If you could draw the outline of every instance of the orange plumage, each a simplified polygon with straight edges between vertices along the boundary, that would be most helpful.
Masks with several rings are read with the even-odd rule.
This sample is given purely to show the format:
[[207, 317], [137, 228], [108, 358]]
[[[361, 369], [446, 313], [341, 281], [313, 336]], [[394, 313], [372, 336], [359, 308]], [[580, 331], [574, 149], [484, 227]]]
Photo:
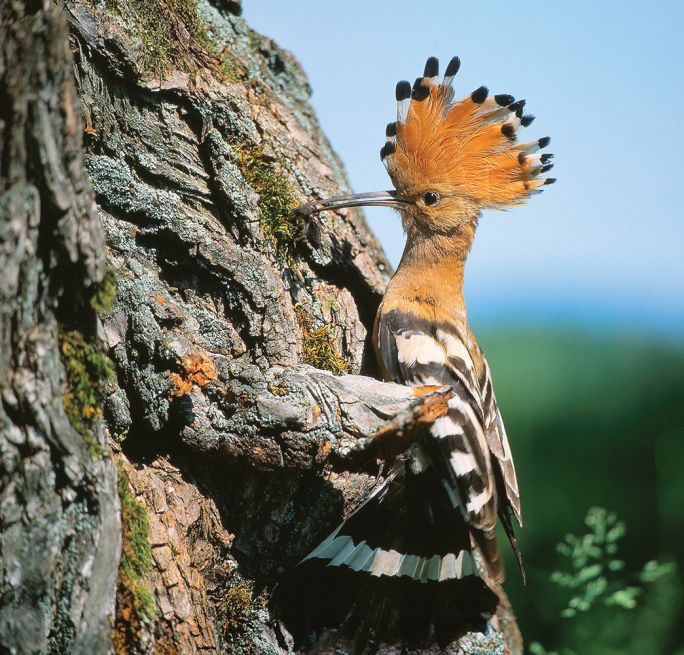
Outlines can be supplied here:
[[398, 191], [403, 194], [434, 188], [447, 189], [481, 208], [499, 208], [524, 203], [538, 188], [555, 180], [537, 176], [549, 169], [552, 155], [531, 156], [539, 149], [549, 144], [548, 138], [516, 146], [517, 130], [531, 123], [534, 117], [522, 115], [523, 101], [517, 102], [509, 95], [488, 96], [487, 88], [481, 87], [463, 100], [454, 103], [451, 81], [459, 66], [458, 59], [454, 57], [441, 84], [437, 82], [436, 64], [428, 60], [425, 76], [417, 79], [408, 99], [409, 82], [400, 82], [396, 89], [399, 105], [397, 122], [387, 131], [391, 136], [383, 152], [387, 169]]

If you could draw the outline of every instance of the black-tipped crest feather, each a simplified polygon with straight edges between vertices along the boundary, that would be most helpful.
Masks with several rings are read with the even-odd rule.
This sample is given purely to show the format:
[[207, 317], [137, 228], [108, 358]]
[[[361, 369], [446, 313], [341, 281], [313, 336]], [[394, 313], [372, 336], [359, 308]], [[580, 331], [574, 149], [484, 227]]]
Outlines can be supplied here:
[[477, 89], [471, 93], [471, 98], [474, 103], [479, 104], [483, 103], [487, 99], [488, 95], [488, 90], [486, 86], [482, 86]]
[[498, 94], [494, 96], [494, 98], [497, 104], [502, 107], [506, 107], [511, 105], [515, 100], [514, 96], [507, 94]]
[[458, 73], [461, 64], [459, 56], [454, 56], [450, 61], [446, 69], [445, 73], [445, 77], [454, 77]]
[[524, 107], [526, 103], [526, 100], [522, 99], [512, 103], [508, 107], [508, 109], [514, 112], [518, 118], [521, 118]]
[[426, 62], [424, 70], [424, 77], [429, 78], [436, 77], [439, 73], [439, 63], [437, 57], [429, 57]]
[[411, 97], [411, 86], [409, 82], [405, 80], [403, 80], [397, 83], [395, 92], [396, 100], [400, 102], [407, 99]]
[[514, 126], [510, 123], [504, 123], [501, 128], [501, 131], [508, 139], [513, 140], [516, 138], [516, 131]]
[[411, 96], [412, 100], [421, 101], [425, 100], [429, 94], [429, 88], [423, 82], [423, 78], [416, 78], [412, 89]]
[[392, 154], [396, 151], [396, 143], [389, 141], [387, 141], [380, 150], [380, 156], [382, 161], [387, 157]]

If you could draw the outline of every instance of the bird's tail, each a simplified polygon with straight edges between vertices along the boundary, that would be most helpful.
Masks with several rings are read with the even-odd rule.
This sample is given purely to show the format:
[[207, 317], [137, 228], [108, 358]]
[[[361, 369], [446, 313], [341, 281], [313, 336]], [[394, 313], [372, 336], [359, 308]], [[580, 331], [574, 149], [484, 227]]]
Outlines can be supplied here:
[[471, 549], [471, 539], [463, 517], [454, 510], [438, 476], [431, 467], [421, 469], [419, 453], [397, 462], [389, 476], [359, 508], [280, 582], [274, 591], [273, 602], [280, 617], [292, 632], [299, 648], [311, 645], [324, 633], [337, 635], [331, 650], [360, 653], [373, 652], [383, 645], [398, 645], [410, 649], [437, 646], [444, 648], [468, 630], [486, 631], [488, 620], [496, 610], [497, 596], [479, 576], [477, 562]]

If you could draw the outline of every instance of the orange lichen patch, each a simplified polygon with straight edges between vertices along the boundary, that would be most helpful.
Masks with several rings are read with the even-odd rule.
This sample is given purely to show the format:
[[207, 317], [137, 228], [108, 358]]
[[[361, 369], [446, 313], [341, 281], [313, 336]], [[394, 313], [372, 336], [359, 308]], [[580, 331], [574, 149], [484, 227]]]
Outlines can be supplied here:
[[192, 388], [192, 382], [183, 379], [179, 374], [175, 373], [171, 373], [169, 377], [172, 387], [172, 395], [176, 397], [180, 397], [186, 395]]
[[95, 128], [91, 127], [87, 127], [85, 128], [84, 129], [84, 133], [91, 135], [95, 135], [97, 134], [97, 130]]
[[189, 392], [194, 384], [200, 387], [205, 387], [213, 380], [217, 378], [216, 370], [213, 362], [205, 352], [201, 351], [187, 353], [181, 361], [185, 374], [171, 373], [169, 377], [173, 388], [172, 394], [177, 397], [183, 396]]
[[185, 356], [182, 361], [184, 366], [190, 375], [192, 381], [202, 387], [206, 386], [211, 380], [216, 379], [217, 375], [213, 362], [205, 352], [198, 353], [190, 353]]
[[327, 456], [330, 452], [332, 448], [332, 446], [331, 442], [327, 440], [323, 444], [320, 449], [319, 454], [319, 455], [323, 457]]
[[157, 306], [161, 306], [161, 305], [165, 304], [166, 300], [162, 294], [158, 292], [157, 292], [155, 296], [155, 302]]
[[420, 406], [414, 414], [416, 424], [431, 426], [439, 417], [444, 416], [448, 413], [448, 401], [453, 397], [454, 393], [450, 391], [444, 394], [436, 394], [426, 399], [425, 403]]
[[262, 447], [254, 447], [252, 450], [252, 455], [258, 460], [264, 460], [268, 458], [269, 452], [268, 450]]

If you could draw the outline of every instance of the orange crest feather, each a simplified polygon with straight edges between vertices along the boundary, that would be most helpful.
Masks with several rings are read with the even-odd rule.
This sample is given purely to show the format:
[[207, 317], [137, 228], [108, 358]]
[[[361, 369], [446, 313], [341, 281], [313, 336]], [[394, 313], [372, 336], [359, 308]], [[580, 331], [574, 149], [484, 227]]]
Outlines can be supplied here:
[[489, 96], [487, 88], [481, 87], [460, 102], [452, 102], [454, 94], [451, 82], [460, 65], [457, 56], [451, 60], [441, 83], [437, 82], [438, 62], [433, 56], [426, 63], [424, 76], [417, 79], [412, 88], [407, 81], [397, 84], [398, 121], [387, 126], [388, 141], [380, 152], [397, 191], [446, 187], [451, 191], [469, 199], [481, 207], [501, 208], [523, 203], [543, 185], [553, 183], [555, 179], [537, 177], [552, 167], [552, 154], [533, 154], [550, 143], [548, 136], [520, 146], [516, 144], [518, 130], [529, 125], [535, 117], [522, 114], [525, 100], [516, 102], [513, 97], [505, 94]]

